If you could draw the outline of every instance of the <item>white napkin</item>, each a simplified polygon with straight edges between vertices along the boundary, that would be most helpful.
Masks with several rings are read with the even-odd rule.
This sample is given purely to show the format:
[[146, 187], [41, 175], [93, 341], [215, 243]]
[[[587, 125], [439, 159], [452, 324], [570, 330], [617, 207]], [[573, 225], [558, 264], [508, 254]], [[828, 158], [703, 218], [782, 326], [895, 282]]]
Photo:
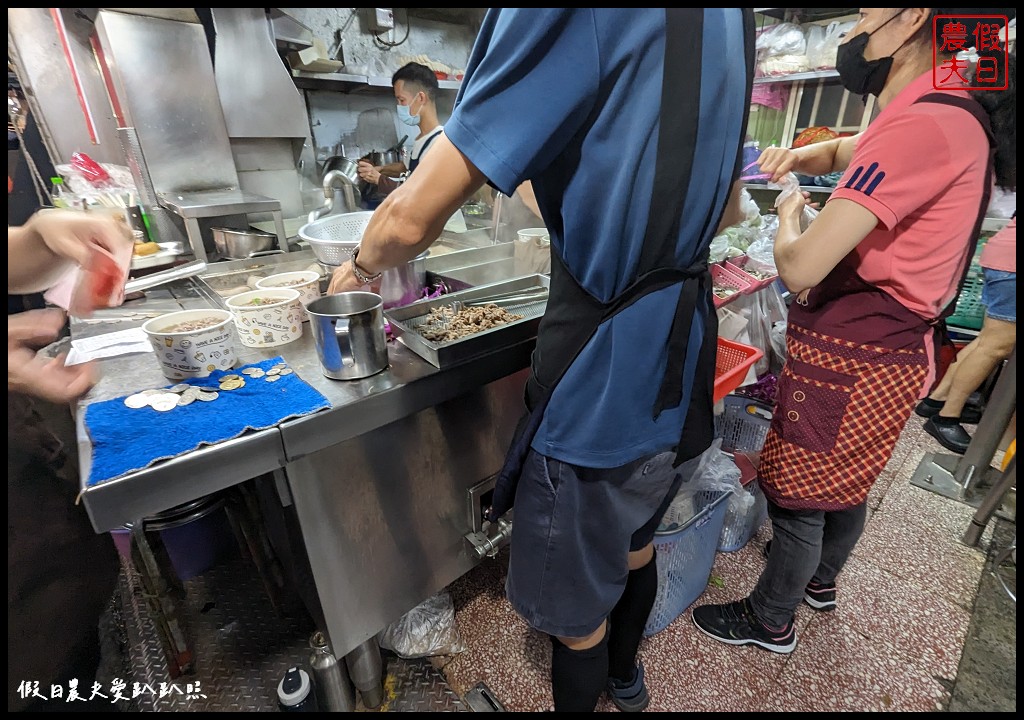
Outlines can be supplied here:
[[96, 359], [142, 352], [152, 352], [152, 347], [147, 336], [141, 328], [134, 328], [71, 341], [71, 348], [65, 361], [65, 365], [73, 365]]

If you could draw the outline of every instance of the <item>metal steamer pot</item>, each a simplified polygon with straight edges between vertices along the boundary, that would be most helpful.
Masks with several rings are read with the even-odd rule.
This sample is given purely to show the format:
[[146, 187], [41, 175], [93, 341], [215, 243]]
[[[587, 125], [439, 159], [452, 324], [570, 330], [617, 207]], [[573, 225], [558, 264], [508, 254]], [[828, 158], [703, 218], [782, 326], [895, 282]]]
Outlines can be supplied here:
[[382, 298], [384, 309], [406, 306], [422, 298], [426, 284], [426, 277], [425, 260], [429, 254], [429, 250], [400, 266], [384, 271], [380, 281], [380, 294]]
[[388, 150], [386, 151], [374, 151], [369, 154], [366, 159], [370, 161], [375, 166], [383, 166], [401, 162], [401, 156], [397, 150]]
[[241, 230], [226, 228], [211, 228], [215, 247], [218, 253], [226, 259], [246, 259], [256, 254], [275, 249], [277, 244], [277, 238], [275, 234], [252, 230]]

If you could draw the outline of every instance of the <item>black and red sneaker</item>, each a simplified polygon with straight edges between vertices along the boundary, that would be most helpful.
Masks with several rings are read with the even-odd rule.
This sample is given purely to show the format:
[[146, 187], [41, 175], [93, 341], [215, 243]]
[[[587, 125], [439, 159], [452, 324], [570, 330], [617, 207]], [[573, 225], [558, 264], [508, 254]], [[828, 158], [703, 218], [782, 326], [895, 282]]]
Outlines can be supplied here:
[[778, 632], [768, 628], [755, 617], [747, 598], [732, 603], [721, 605], [706, 605], [695, 608], [692, 613], [694, 623], [702, 632], [719, 641], [733, 645], [753, 645], [769, 651], [781, 654], [789, 654], [796, 648], [796, 640], [794, 624], [792, 620]]

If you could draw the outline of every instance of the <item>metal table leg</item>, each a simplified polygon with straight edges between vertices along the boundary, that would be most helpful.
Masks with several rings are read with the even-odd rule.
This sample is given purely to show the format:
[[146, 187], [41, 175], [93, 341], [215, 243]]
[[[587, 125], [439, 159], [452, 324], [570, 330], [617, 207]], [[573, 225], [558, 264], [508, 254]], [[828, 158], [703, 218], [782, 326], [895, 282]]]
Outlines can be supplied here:
[[131, 548], [132, 561], [145, 589], [149, 606], [159, 628], [171, 679], [194, 672], [194, 654], [182, 615], [185, 599], [184, 591], [157, 532], [149, 536], [144, 529], [144, 523], [141, 519], [133, 524]]
[[278, 238], [279, 248], [286, 253], [290, 250], [281, 210], [275, 210], [272, 213], [274, 219], [276, 232]]
[[197, 259], [205, 262], [208, 260], [199, 224], [196, 218], [183, 218], [185, 225], [188, 238], [193, 251]]
[[992, 516], [1000, 506], [1008, 490], [1015, 485], [1015, 475], [1016, 457], [1014, 457], [999, 480], [988, 492], [978, 507], [962, 540], [964, 544], [971, 546], [977, 545], [983, 532], [987, 526]]
[[998, 470], [989, 466], [1016, 408], [1016, 350], [1014, 350], [1001, 372], [988, 404], [964, 456], [936, 453], [926, 453], [911, 479], [911, 484], [975, 507], [982, 502], [984, 495], [978, 488], [992, 487], [1000, 474]]

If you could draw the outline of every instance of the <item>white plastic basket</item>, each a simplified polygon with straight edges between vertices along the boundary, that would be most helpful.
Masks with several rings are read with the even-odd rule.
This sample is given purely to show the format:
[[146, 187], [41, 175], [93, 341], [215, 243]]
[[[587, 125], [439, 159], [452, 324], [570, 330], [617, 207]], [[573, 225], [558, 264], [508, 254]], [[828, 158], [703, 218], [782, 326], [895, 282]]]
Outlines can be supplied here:
[[358, 245], [374, 211], [361, 211], [327, 216], [302, 226], [298, 233], [299, 237], [309, 244], [318, 260], [325, 265], [338, 266], [348, 259], [350, 251]]

